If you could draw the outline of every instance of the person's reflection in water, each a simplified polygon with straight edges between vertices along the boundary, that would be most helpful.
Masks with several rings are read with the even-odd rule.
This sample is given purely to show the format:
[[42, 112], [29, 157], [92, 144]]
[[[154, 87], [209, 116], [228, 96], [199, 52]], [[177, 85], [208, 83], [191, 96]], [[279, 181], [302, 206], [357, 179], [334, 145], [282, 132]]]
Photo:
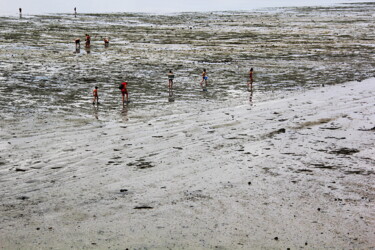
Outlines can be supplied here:
[[75, 51], [76, 54], [80, 54], [80, 48], [78, 46]]
[[251, 84], [251, 87], [247, 90], [250, 92], [249, 95], [249, 102], [252, 107], [253, 105], [253, 87]]
[[121, 115], [123, 122], [125, 122], [129, 120], [128, 117], [128, 107], [127, 105], [123, 105], [123, 109], [121, 111]]
[[93, 113], [96, 119], [99, 120], [99, 113], [98, 115], [99, 111], [99, 106], [93, 106]]
[[174, 94], [172, 89], [169, 89], [168, 103], [169, 102], [174, 102], [175, 100]]

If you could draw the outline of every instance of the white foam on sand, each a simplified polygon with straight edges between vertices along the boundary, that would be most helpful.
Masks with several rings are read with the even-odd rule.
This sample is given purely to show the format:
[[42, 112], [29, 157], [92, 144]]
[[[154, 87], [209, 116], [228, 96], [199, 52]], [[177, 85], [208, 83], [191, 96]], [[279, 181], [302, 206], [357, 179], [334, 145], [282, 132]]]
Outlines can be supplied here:
[[374, 186], [375, 139], [374, 128], [375, 78], [362, 81], [324, 87], [253, 105], [238, 105], [207, 111], [192, 109], [187, 113], [175, 114], [138, 123], [93, 123], [74, 128], [58, 128], [37, 133], [33, 129], [17, 132], [0, 142], [0, 198], [0, 243], [5, 249], [74, 248], [97, 248], [204, 249], [208, 248], [237, 249], [276, 248], [280, 249], [305, 247], [312, 248], [364, 249], [374, 247]]

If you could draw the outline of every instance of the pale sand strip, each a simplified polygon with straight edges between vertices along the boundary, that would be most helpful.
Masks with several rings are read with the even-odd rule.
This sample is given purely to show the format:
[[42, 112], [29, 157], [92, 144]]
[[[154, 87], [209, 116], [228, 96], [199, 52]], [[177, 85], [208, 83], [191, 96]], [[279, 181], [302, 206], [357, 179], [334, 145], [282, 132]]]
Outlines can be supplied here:
[[56, 249], [78, 248], [119, 249], [132, 248], [165, 249], [204, 249], [208, 248], [235, 249], [257, 249], [261, 248], [294, 249], [301, 247], [311, 248], [364, 249], [375, 247], [374, 181], [375, 145], [375, 107], [375, 79], [326, 87], [294, 94], [286, 98], [257, 104], [253, 106], [245, 105], [205, 112], [193, 108], [190, 113], [154, 119], [142, 124], [125, 124], [88, 125], [80, 129], [63, 129], [22, 138], [11, 138], [1, 142], [0, 197], [0, 246], [6, 249], [36, 249], [52, 247]]

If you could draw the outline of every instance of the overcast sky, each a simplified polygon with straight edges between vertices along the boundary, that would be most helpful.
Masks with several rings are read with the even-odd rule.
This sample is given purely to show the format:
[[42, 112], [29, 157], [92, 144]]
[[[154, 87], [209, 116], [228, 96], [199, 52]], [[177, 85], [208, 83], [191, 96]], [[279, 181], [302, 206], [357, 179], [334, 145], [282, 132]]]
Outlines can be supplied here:
[[66, 13], [73, 12], [74, 7], [77, 7], [77, 11], [83, 13], [122, 12], [152, 12], [161, 13], [191, 11], [212, 11], [235, 10], [250, 10], [266, 7], [318, 5], [329, 5], [337, 3], [366, 2], [375, 2], [368, 0], [0, 0], [0, 15], [18, 15], [18, 8], [22, 7], [24, 14], [62, 13]]

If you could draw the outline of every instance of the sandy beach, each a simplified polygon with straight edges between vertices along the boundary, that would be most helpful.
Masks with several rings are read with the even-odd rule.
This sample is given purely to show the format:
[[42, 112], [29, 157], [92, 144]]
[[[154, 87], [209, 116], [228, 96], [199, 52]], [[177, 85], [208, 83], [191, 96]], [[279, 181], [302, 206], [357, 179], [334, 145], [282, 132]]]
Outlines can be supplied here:
[[[200, 12], [161, 14], [139, 13], [63, 13], [38, 15], [0, 16], [0, 249], [275, 249], [375, 249], [374, 179], [375, 153], [375, 89], [374, 24], [375, 2], [319, 6], [275, 8], [249, 11]], [[128, 82], [130, 103], [123, 107], [118, 84], [124, 81]], [[200, 89], [201, 74], [205, 67], [209, 77], [207, 91]], [[248, 71], [254, 66], [254, 85], [252, 91], [247, 91]], [[96, 85], [98, 89], [101, 105], [92, 105], [92, 92]], [[173, 89], [168, 89], [167, 72], [173, 71], [175, 78]], [[85, 33], [92, 38], [90, 48], [84, 47]], [[74, 47], [76, 38], [81, 38], [81, 47]], [[103, 38], [109, 38], [109, 46], [104, 45]]]
[[[147, 119], [141, 122], [103, 122], [92, 118], [94, 122], [57, 129], [49, 124], [59, 121], [48, 121], [43, 132], [31, 133], [26, 125], [17, 131], [12, 126], [4, 126], [1, 132], [0, 175], [0, 246], [4, 249], [254, 249], [370, 249], [375, 247], [374, 179], [375, 145], [374, 122], [375, 78], [285, 94], [269, 101], [245, 103], [216, 109], [190, 106], [188, 111]], [[39, 121], [29, 120], [30, 127]]]

